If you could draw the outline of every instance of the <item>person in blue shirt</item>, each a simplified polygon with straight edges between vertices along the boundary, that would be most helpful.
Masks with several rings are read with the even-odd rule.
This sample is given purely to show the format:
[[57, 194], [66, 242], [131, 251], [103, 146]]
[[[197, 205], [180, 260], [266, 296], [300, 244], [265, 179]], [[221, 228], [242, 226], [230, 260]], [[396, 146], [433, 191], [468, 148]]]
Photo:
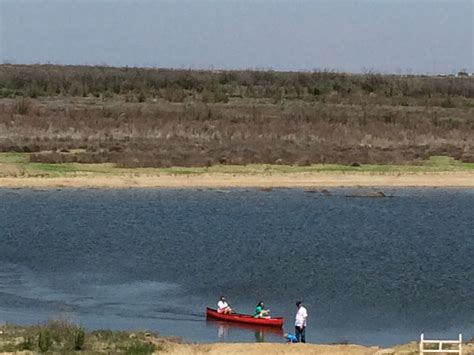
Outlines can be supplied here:
[[284, 336], [288, 343], [297, 343], [298, 341], [298, 340], [295, 335], [286, 333], [285, 332]]

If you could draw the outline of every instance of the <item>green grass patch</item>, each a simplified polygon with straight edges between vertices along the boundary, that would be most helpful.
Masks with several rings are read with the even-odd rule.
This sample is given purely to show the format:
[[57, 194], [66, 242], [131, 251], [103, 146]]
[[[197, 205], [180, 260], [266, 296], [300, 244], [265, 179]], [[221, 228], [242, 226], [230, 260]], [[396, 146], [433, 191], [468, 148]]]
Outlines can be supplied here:
[[29, 162], [28, 167], [30, 170], [34, 170], [42, 172], [46, 172], [52, 174], [61, 176], [67, 173], [74, 172], [78, 171], [76, 170], [78, 169], [71, 164], [61, 164], [39, 163], [30, 163]]
[[134, 341], [125, 348], [125, 354], [130, 355], [147, 355], [151, 354], [155, 352], [156, 348], [154, 344], [145, 343], [138, 341]]
[[29, 163], [29, 153], [0, 153], [0, 164], [24, 164]]

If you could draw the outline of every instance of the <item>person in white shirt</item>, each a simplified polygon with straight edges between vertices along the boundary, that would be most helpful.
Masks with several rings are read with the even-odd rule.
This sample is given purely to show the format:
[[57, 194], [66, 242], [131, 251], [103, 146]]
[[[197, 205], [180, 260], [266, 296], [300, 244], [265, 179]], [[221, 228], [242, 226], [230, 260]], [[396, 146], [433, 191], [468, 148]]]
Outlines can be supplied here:
[[307, 319], [308, 315], [307, 310], [303, 305], [301, 301], [297, 301], [299, 302], [296, 302], [297, 311], [295, 319], [295, 335], [296, 337], [298, 342], [306, 343], [305, 335], [305, 332], [307, 324]]
[[217, 312], [219, 313], [228, 314], [232, 313], [232, 310], [230, 306], [227, 302], [224, 296], [221, 296], [217, 304]]

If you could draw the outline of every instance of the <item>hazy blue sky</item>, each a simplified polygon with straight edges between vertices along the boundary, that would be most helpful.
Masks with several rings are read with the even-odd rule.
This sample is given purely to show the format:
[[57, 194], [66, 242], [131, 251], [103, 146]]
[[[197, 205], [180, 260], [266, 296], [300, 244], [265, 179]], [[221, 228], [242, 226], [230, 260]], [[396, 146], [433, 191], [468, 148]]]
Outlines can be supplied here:
[[272, 68], [277, 70], [324, 69], [359, 72], [364, 68], [382, 72], [449, 73], [465, 68], [474, 72], [473, 56], [474, 40], [473, 28], [474, 16], [474, 0], [436, 0], [310, 1], [290, 0], [284, 1], [262, 0], [187, 0], [158, 1], [134, 0], [0, 0], [0, 61], [19, 63], [106, 64], [113, 66], [150, 66], [182, 68]]

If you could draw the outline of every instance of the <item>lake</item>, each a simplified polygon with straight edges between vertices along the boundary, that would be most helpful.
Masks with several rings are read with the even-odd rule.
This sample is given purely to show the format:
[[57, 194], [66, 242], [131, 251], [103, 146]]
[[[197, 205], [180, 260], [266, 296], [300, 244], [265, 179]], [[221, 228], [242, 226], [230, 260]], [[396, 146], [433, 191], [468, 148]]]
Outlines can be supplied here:
[[334, 189], [327, 193], [294, 189], [258, 190], [134, 190], [67, 190], [0, 189], [0, 320], [23, 324], [32, 324], [56, 317], [66, 318], [90, 328], [145, 329], [198, 342], [235, 341], [282, 341], [281, 332], [234, 326], [217, 322], [205, 322], [205, 306], [215, 306], [220, 295], [225, 295], [238, 312], [253, 313], [257, 301], [264, 301], [273, 316], [285, 316], [284, 332], [292, 332], [297, 299], [304, 301], [309, 313], [307, 341], [320, 343], [347, 342], [386, 346], [418, 339], [422, 331], [429, 337], [456, 338], [461, 331], [466, 339], [474, 336], [474, 191], [458, 189], [385, 189], [383, 198], [367, 198], [367, 189]]

